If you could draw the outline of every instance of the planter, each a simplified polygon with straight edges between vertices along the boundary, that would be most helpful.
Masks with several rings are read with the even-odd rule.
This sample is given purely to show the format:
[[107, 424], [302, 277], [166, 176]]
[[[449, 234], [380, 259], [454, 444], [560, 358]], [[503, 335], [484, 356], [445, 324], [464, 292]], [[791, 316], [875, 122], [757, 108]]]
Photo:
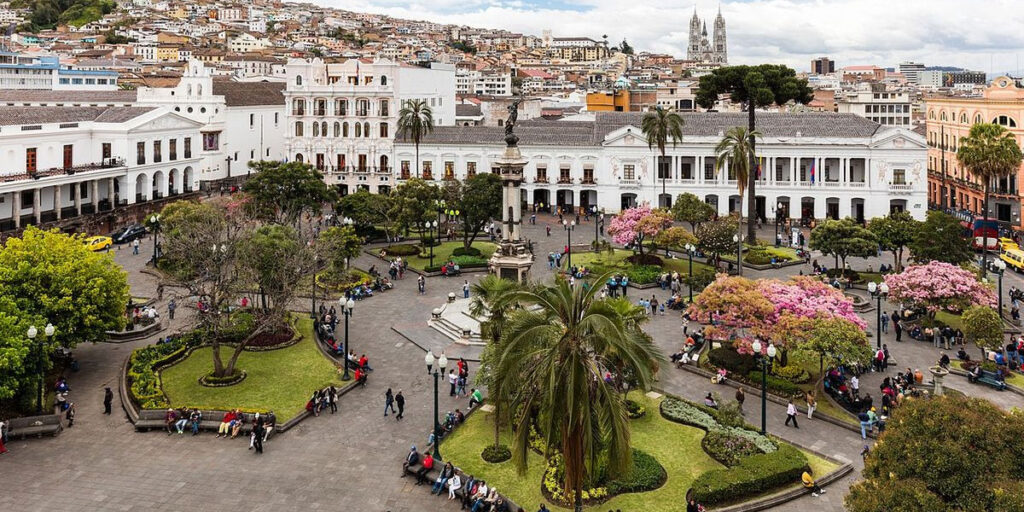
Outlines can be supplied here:
[[950, 372], [944, 368], [937, 366], [933, 366], [928, 368], [933, 378], [934, 384], [934, 390], [933, 392], [935, 396], [940, 396], [944, 395], [943, 380]]
[[211, 387], [215, 388], [232, 386], [242, 382], [247, 377], [247, 373], [243, 370], [239, 373], [232, 377], [223, 379], [211, 377], [210, 375], [204, 375], [198, 379], [199, 384], [205, 387]]

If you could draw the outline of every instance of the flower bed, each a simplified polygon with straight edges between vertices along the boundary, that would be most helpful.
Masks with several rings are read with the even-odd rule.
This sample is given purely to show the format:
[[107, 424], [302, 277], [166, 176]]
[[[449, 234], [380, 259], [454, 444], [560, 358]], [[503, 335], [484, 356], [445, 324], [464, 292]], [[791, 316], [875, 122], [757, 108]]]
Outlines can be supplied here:
[[[665, 469], [654, 457], [640, 450], [632, 449], [633, 468], [628, 476], [607, 482], [603, 485], [584, 490], [581, 495], [584, 503], [589, 506], [600, 504], [619, 494], [651, 491], [660, 487], [665, 483], [667, 476]], [[567, 507], [572, 507], [571, 496], [567, 496], [560, 483], [564, 480], [564, 467], [562, 455], [557, 453], [548, 458], [544, 476], [543, 486], [546, 494], [551, 501]]]

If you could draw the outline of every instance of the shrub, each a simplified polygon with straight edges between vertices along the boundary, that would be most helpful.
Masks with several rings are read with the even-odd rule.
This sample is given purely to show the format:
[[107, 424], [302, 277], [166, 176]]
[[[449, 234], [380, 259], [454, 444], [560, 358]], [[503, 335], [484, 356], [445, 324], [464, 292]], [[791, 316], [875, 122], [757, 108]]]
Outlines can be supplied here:
[[419, 254], [420, 251], [418, 246], [414, 244], [397, 244], [393, 245], [385, 246], [384, 250], [388, 256], [413, 256]]
[[811, 377], [809, 372], [797, 365], [789, 365], [786, 366], [775, 368], [774, 375], [779, 378], [785, 380], [798, 384], [802, 384], [808, 382]]
[[628, 268], [625, 273], [631, 282], [638, 284], [647, 284], [656, 282], [658, 278], [664, 271], [660, 266], [644, 265], [638, 265]]
[[[767, 378], [767, 384], [768, 390], [787, 397], [796, 395], [802, 393], [801, 389], [794, 383], [784, 379], [769, 375]], [[762, 375], [761, 371], [756, 370], [748, 373], [747, 377], [751, 382], [758, 383], [762, 382]]]
[[482, 451], [482, 458], [489, 463], [500, 463], [509, 460], [511, 457], [510, 449], [504, 445], [489, 445]]
[[203, 382], [209, 385], [215, 385], [232, 383], [237, 381], [242, 377], [242, 372], [236, 369], [231, 375], [222, 377], [217, 377], [211, 374], [207, 375], [202, 378]]
[[657, 266], [659, 267], [663, 265], [663, 261], [661, 257], [649, 253], [647, 254], [634, 254], [629, 256], [624, 259], [625, 261], [634, 265], [644, 265]]
[[633, 400], [627, 399], [625, 402], [627, 413], [629, 418], [634, 419], [642, 417], [646, 412], [646, 411], [643, 405]]
[[467, 248], [463, 246], [460, 246], [455, 248], [452, 252], [452, 256], [470, 256], [481, 257], [482, 253], [479, 249], [475, 247], [471, 247]]
[[467, 266], [480, 265], [485, 265], [489, 262], [487, 259], [479, 256], [462, 255], [460, 256], [453, 256], [450, 260], [461, 267]]
[[608, 482], [606, 486], [608, 494], [612, 496], [623, 493], [634, 492], [643, 492], [653, 490], [662, 486], [667, 478], [666, 470], [654, 457], [647, 453], [633, 448], [632, 452], [633, 466], [632, 471], [626, 476]]
[[[856, 283], [862, 282], [862, 279], [858, 272], [851, 269], [845, 272], [845, 277], [850, 278], [851, 282]], [[831, 268], [826, 271], [826, 275], [830, 278], [836, 277], [841, 275], [841, 271], [839, 269]]]
[[700, 503], [706, 506], [739, 499], [758, 494], [789, 484], [801, 478], [802, 473], [809, 468], [807, 460], [803, 453], [789, 445], [781, 445], [775, 452], [749, 456], [740, 459], [737, 465], [726, 469], [714, 470], [703, 473], [695, 480], [691, 489], [694, 498]]
[[753, 356], [739, 353], [734, 349], [729, 347], [721, 347], [708, 351], [709, 362], [719, 368], [724, 368], [734, 373], [745, 375], [757, 368], [757, 363]]
[[749, 428], [745, 424], [741, 426], [727, 426], [720, 421], [721, 414], [717, 410], [668, 396], [661, 404], [661, 414], [668, 420], [696, 427], [706, 431], [719, 431], [728, 433], [732, 435], [744, 437], [752, 441], [760, 451], [767, 453], [773, 452], [778, 448], [772, 440]]
[[756, 265], [766, 265], [771, 263], [772, 255], [768, 253], [767, 248], [760, 246], [755, 246], [749, 248], [744, 255], [744, 262]]
[[741, 458], [763, 453], [750, 438], [722, 430], [710, 430], [702, 440], [702, 448], [713, 458], [724, 465], [730, 467], [738, 465]]

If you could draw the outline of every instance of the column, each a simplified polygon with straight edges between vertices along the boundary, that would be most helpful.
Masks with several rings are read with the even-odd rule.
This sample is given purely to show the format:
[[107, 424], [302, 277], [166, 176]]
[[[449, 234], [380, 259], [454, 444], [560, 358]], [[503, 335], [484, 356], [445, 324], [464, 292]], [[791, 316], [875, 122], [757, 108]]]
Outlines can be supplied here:
[[108, 200], [111, 206], [111, 211], [117, 206], [116, 202], [115, 187], [115, 178], [108, 178]]
[[98, 213], [99, 209], [98, 203], [99, 201], [99, 191], [98, 180], [91, 180], [91, 200], [93, 207], [93, 213]]
[[694, 171], [695, 183], [700, 184], [704, 184], [704, 173], [703, 169], [704, 161], [704, 157], [699, 155], [695, 156], [695, 167]]
[[13, 198], [12, 205], [12, 209], [15, 228], [17, 229], [21, 227], [21, 212], [22, 208], [21, 199], [21, 191], [16, 191], [12, 193]]
[[82, 213], [81, 208], [81, 183], [73, 183], [71, 185], [72, 195], [77, 216], [81, 216]]
[[35, 221], [37, 225], [41, 223], [41, 204], [40, 189], [36, 188], [37, 189], [33, 189], [33, 214]]
[[799, 184], [798, 163], [797, 157], [790, 157], [790, 164], [789, 175], [788, 177], [791, 185], [794, 184]]
[[58, 221], [62, 219], [62, 214], [61, 210], [62, 204], [62, 185], [57, 185], [53, 187], [53, 196], [54, 210], [56, 214], [56, 218]]

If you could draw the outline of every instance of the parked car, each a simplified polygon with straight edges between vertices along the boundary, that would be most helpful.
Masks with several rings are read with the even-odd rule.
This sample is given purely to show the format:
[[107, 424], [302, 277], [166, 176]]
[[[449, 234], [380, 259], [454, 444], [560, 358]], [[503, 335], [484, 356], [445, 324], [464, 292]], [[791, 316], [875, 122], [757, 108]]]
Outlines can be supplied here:
[[140, 224], [131, 224], [113, 233], [111, 237], [114, 243], [118, 244], [122, 244], [130, 242], [145, 236], [147, 232], [146, 228]]
[[111, 248], [112, 242], [111, 237], [105, 236], [94, 236], [85, 239], [84, 242], [88, 249], [95, 252]]

